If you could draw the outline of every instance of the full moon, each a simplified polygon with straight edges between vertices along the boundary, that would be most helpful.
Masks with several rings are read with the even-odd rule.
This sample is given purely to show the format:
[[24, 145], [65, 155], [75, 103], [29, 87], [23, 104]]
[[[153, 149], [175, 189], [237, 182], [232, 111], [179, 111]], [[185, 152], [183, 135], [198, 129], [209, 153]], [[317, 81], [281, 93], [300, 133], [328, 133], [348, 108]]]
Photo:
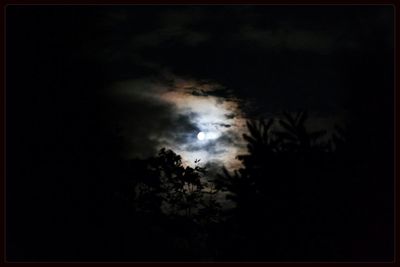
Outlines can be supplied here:
[[199, 132], [197, 136], [198, 140], [204, 140], [205, 138], [205, 133], [203, 132]]

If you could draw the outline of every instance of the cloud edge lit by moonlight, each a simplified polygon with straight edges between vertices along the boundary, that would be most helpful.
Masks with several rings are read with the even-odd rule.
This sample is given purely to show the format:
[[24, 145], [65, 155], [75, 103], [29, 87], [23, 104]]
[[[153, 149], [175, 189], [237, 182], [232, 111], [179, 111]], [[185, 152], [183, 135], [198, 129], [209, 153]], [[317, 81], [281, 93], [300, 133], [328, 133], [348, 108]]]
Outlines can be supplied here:
[[[145, 158], [162, 148], [170, 149], [182, 156], [183, 165], [193, 165], [196, 159], [200, 159], [203, 165], [216, 165], [233, 170], [241, 166], [241, 162], [235, 157], [246, 152], [246, 146], [241, 137], [246, 131], [246, 118], [241, 108], [242, 101], [232, 95], [230, 91], [217, 83], [209, 81], [202, 81], [190, 78], [185, 78], [170, 74], [167, 78], [147, 78], [117, 82], [110, 89], [111, 95], [115, 101], [116, 107], [120, 112], [119, 122], [123, 130], [122, 134], [127, 145], [125, 157], [130, 158]], [[204, 132], [207, 137], [201, 140], [196, 137], [200, 132]], [[142, 112], [138, 114], [139, 107]], [[147, 144], [147, 148], [142, 144]]]

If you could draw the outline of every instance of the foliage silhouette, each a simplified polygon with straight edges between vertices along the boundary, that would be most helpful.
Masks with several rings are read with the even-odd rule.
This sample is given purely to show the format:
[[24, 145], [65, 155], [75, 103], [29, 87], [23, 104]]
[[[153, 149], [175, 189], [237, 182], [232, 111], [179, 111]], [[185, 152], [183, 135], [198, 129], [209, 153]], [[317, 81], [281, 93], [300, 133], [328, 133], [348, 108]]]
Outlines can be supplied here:
[[[260, 247], [258, 242], [262, 243], [265, 250], [257, 255], [267, 257], [268, 253], [277, 259], [284, 258], [289, 254], [294, 257], [308, 256], [304, 248], [316, 251], [321, 244], [317, 242], [306, 244], [310, 240], [314, 240], [323, 233], [323, 229], [319, 229], [314, 224], [311, 228], [306, 222], [320, 214], [325, 202], [323, 191], [320, 186], [329, 170], [328, 163], [331, 163], [331, 140], [321, 140], [326, 134], [326, 130], [308, 131], [305, 125], [307, 121], [308, 116], [306, 111], [300, 111], [293, 115], [287, 112], [283, 112], [283, 119], [279, 119], [277, 126], [274, 119], [247, 122], [248, 132], [242, 136], [248, 143], [248, 154], [238, 156], [244, 167], [236, 171], [231, 175], [225, 168], [217, 183], [221, 189], [229, 192], [228, 197], [237, 203], [234, 214], [236, 222], [241, 222], [241, 235], [248, 236], [252, 234], [259, 236], [259, 240], [251, 244], [253, 255], [258, 253]], [[334, 135], [334, 143], [339, 147], [339, 139], [344, 144], [345, 140]]]
[[[156, 157], [153, 157], [145, 161], [141, 161], [142, 167], [141, 175], [136, 180], [132, 181], [134, 194], [135, 196], [133, 200], [136, 209], [141, 211], [164, 213], [179, 216], [192, 217], [193, 213], [198, 211], [204, 205], [203, 194], [203, 190], [208, 183], [202, 181], [202, 176], [206, 173], [206, 169], [197, 165], [193, 168], [189, 166], [184, 167], [180, 156], [175, 154], [173, 151], [162, 148]], [[199, 160], [194, 161], [197, 164]]]
[[[120, 191], [121, 198], [126, 204], [126, 212], [131, 214], [130, 224], [141, 230], [133, 231], [130, 237], [138, 242], [141, 248], [137, 253], [136, 259], [167, 260], [226, 261], [293, 261], [333, 260], [351, 259], [355, 252], [353, 248], [354, 244], [361, 245], [361, 242], [349, 244], [347, 236], [352, 233], [362, 234], [364, 230], [360, 230], [358, 226], [367, 215], [359, 212], [357, 206], [360, 202], [354, 201], [354, 194], [361, 191], [357, 189], [359, 179], [367, 174], [352, 158], [358, 148], [348, 143], [351, 136], [347, 128], [336, 126], [330, 137], [325, 130], [310, 131], [307, 127], [308, 114], [305, 110], [295, 113], [284, 112], [278, 118], [262, 119], [247, 122], [248, 132], [242, 135], [247, 144], [248, 153], [236, 156], [242, 163], [242, 167], [233, 171], [223, 168], [215, 180], [207, 180], [207, 170], [199, 166], [200, 160], [196, 160], [194, 167], [184, 166], [181, 157], [170, 150], [162, 148], [157, 155], [145, 160], [130, 160], [130, 173]], [[132, 257], [129, 246], [125, 240], [126, 257]], [[233, 202], [233, 206], [226, 205], [225, 201]], [[226, 201], [220, 198], [225, 195]]]
[[[374, 168], [365, 165], [365, 157], [357, 157], [362, 144], [356, 142], [356, 131], [349, 126], [336, 126], [330, 137], [325, 130], [311, 131], [307, 128], [308, 116], [306, 110], [295, 113], [284, 112], [275, 118], [247, 121], [248, 132], [242, 135], [247, 144], [247, 153], [236, 157], [243, 163], [241, 168], [234, 170], [222, 168], [216, 179], [211, 179], [208, 170], [201, 166], [201, 160], [196, 160], [193, 166], [184, 165], [181, 156], [165, 148], [150, 158], [126, 160], [115, 156], [124, 144], [118, 135], [104, 143], [104, 151], [93, 156], [92, 163], [101, 166], [90, 176], [93, 186], [80, 189], [79, 194], [86, 197], [85, 208], [79, 207], [78, 218], [86, 218], [91, 223], [81, 229], [79, 233], [85, 236], [73, 259], [83, 260], [144, 261], [300, 261], [351, 260], [364, 259], [375, 252], [365, 245], [367, 235], [372, 226], [364, 222], [372, 219], [367, 209], [361, 209], [362, 205], [373, 208], [374, 202], [369, 195], [375, 189], [369, 171]], [[349, 234], [358, 237], [349, 242]], [[104, 136], [114, 136], [111, 132]]]

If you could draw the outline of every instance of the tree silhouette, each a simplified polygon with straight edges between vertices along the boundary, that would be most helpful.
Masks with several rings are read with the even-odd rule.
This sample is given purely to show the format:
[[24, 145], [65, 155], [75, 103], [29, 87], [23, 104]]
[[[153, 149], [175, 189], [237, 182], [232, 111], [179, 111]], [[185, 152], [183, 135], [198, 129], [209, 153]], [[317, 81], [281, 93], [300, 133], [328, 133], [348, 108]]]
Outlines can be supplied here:
[[315, 148], [319, 149], [327, 147], [325, 146], [320, 146], [323, 144], [318, 143], [318, 139], [322, 138], [326, 134], [326, 130], [319, 130], [311, 132], [306, 130], [305, 123], [308, 118], [308, 111], [298, 111], [296, 115], [294, 116], [287, 112], [283, 112], [284, 119], [280, 119], [279, 122], [280, 126], [285, 130], [276, 131], [275, 134], [279, 139], [283, 150], [298, 151], [306, 151]]
[[197, 165], [194, 169], [189, 166], [183, 167], [181, 157], [170, 150], [164, 148], [159, 151], [157, 156], [144, 160], [135, 160], [131, 162], [134, 166], [132, 176], [130, 193], [132, 197], [131, 200], [137, 211], [141, 211], [153, 213], [167, 213], [169, 214], [190, 216], [192, 211], [198, 204], [201, 191], [204, 187], [200, 179], [205, 170]]
[[243, 167], [230, 174], [228, 170], [223, 169], [223, 173], [219, 175], [218, 184], [220, 188], [229, 192], [227, 196], [237, 204], [233, 212], [236, 221], [241, 223], [241, 236], [258, 236], [250, 239], [251, 252], [247, 251], [247, 255], [251, 254], [260, 256], [259, 248], [261, 243], [270, 250], [267, 254], [283, 257], [285, 253], [289, 253], [289, 247], [292, 256], [297, 255], [302, 251], [302, 247], [295, 248], [307, 237], [303, 234], [318, 235], [318, 231], [306, 224], [316, 214], [323, 204], [319, 205], [318, 201], [323, 202], [319, 185], [323, 182], [330, 151], [330, 140], [320, 141], [326, 134], [326, 130], [309, 131], [305, 125], [308, 118], [307, 111], [300, 111], [293, 115], [287, 112], [283, 112], [283, 116], [276, 125], [274, 119], [253, 121], [247, 122], [248, 133], [242, 135], [247, 142], [248, 153], [244, 155], [239, 155], [238, 159], [242, 161]]
[[[156, 156], [145, 159], [130, 160], [129, 173], [124, 184], [119, 192], [119, 197], [126, 205], [126, 216], [122, 219], [131, 225], [129, 232], [125, 227], [124, 247], [139, 250], [138, 259], [165, 260], [181, 260], [186, 257], [199, 259], [206, 258], [213, 244], [209, 241], [209, 225], [218, 223], [221, 207], [215, 196], [218, 191], [212, 183], [206, 179], [206, 169], [199, 165], [200, 159], [194, 162], [195, 166], [184, 166], [181, 157], [171, 150], [162, 148]], [[139, 243], [136, 245], [129, 241], [129, 237]], [[126, 251], [127, 257], [133, 253]]]
[[[360, 237], [366, 230], [357, 226], [362, 224], [362, 218], [370, 218], [364, 213], [359, 211], [360, 201], [353, 200], [355, 195], [367, 197], [359, 193], [370, 189], [364, 184], [360, 184], [360, 179], [367, 175], [365, 166], [354, 164], [361, 160], [354, 158], [358, 147], [349, 145], [349, 139], [354, 137], [347, 128], [336, 126], [331, 138], [327, 138], [325, 130], [310, 131], [307, 126], [308, 114], [304, 111], [293, 113], [285, 112], [277, 118], [263, 119], [247, 122], [248, 133], [242, 134], [248, 149], [246, 154], [236, 156], [242, 163], [242, 167], [235, 170], [222, 169], [216, 180], [209, 180], [207, 170], [200, 166], [200, 160], [196, 160], [193, 167], [184, 165], [181, 157], [171, 150], [163, 148], [152, 158], [130, 160], [122, 172], [125, 178], [118, 193], [125, 213], [113, 227], [118, 230], [123, 241], [111, 239], [124, 247], [124, 252], [118, 257], [140, 260], [153, 260], [271, 261], [279, 261], [324, 260], [350, 258], [353, 252], [352, 244], [348, 242], [347, 235], [355, 233]], [[224, 193], [228, 201], [235, 203], [230, 208], [218, 198]], [[118, 249], [115, 254], [121, 253]]]

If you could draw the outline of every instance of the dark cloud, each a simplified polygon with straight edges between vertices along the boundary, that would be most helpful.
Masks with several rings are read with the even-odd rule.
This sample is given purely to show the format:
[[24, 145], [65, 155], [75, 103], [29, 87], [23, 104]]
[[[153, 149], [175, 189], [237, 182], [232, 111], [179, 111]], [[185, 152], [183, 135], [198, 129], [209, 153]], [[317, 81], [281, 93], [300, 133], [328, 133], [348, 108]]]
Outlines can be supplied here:
[[[213, 81], [223, 86], [210, 92], [197, 87], [187, 88], [193, 96], [206, 97], [215, 97], [219, 104], [228, 99], [237, 98], [241, 100], [240, 107], [248, 118], [268, 117], [284, 110], [294, 111], [299, 108], [318, 112], [319, 116], [312, 118], [317, 126], [322, 120], [330, 125], [337, 117], [356, 103], [358, 107], [371, 105], [356, 98], [358, 88], [362, 86], [370, 88], [374, 85], [381, 84], [373, 73], [379, 72], [386, 77], [391, 70], [379, 68], [392, 61], [393, 37], [393, 8], [389, 6], [244, 6], [127, 6], [107, 10], [101, 20], [103, 24], [99, 33], [101, 42], [94, 45], [98, 53], [98, 59], [103, 62], [111, 81], [140, 77], [150, 74], [157, 77], [168, 71], [183, 77], [193, 77], [198, 81]], [[179, 134], [164, 133], [174, 140], [190, 140], [194, 135], [188, 132], [196, 130], [188, 123], [187, 129], [179, 130]], [[226, 119], [233, 119], [236, 114], [226, 114]], [[188, 122], [196, 116], [192, 114], [187, 116]], [[161, 113], [174, 113], [165, 109]], [[389, 81], [390, 77], [384, 79]]]
[[[164, 145], [186, 142], [188, 138], [190, 138], [193, 133], [198, 131], [197, 127], [193, 122], [193, 118], [194, 114], [190, 113], [186, 114], [178, 114], [174, 105], [151, 96], [153, 94], [157, 95], [157, 91], [153, 89], [157, 81], [150, 79], [143, 79], [123, 83], [113, 87], [110, 94], [115, 103], [114, 108], [116, 119], [123, 129], [123, 135], [128, 145], [126, 148], [126, 156], [131, 157], [147, 157], [155, 154], [160, 147]], [[153, 90], [149, 95], [146, 92]]]
[[221, 127], [229, 128], [232, 126], [230, 124], [226, 124], [220, 123], [221, 124], [216, 124]]
[[237, 133], [233, 131], [227, 131], [221, 136], [214, 140], [207, 140], [206, 143], [199, 143], [195, 142], [186, 144], [184, 148], [188, 151], [207, 151], [208, 153], [213, 155], [217, 162], [219, 161], [219, 167], [223, 166], [223, 164], [220, 164], [222, 161], [217, 158], [222, 154], [228, 152], [228, 148], [234, 146], [234, 147], [240, 145], [241, 141], [239, 136], [237, 136]]
[[218, 155], [227, 151], [225, 147], [226, 143], [221, 142], [218, 137], [218, 139], [214, 140], [208, 140], [206, 144], [200, 143], [190, 143], [184, 147], [186, 150], [191, 152], [196, 151], [206, 151], [211, 154], [213, 154], [218, 159]]
[[193, 90], [191, 94], [195, 96], [208, 96], [208, 94], [202, 90]]
[[337, 37], [325, 32], [318, 32], [310, 30], [302, 30], [286, 28], [278, 28], [266, 30], [254, 27], [255, 26], [248, 25], [241, 28], [237, 37], [238, 39], [246, 42], [250, 42], [254, 45], [257, 45], [264, 49], [283, 50], [281, 49], [300, 51], [311, 51], [317, 53], [331, 53], [333, 49], [338, 47]]
[[232, 114], [225, 114], [225, 116], [227, 119], [231, 119], [235, 117], [235, 114], [231, 113]]

